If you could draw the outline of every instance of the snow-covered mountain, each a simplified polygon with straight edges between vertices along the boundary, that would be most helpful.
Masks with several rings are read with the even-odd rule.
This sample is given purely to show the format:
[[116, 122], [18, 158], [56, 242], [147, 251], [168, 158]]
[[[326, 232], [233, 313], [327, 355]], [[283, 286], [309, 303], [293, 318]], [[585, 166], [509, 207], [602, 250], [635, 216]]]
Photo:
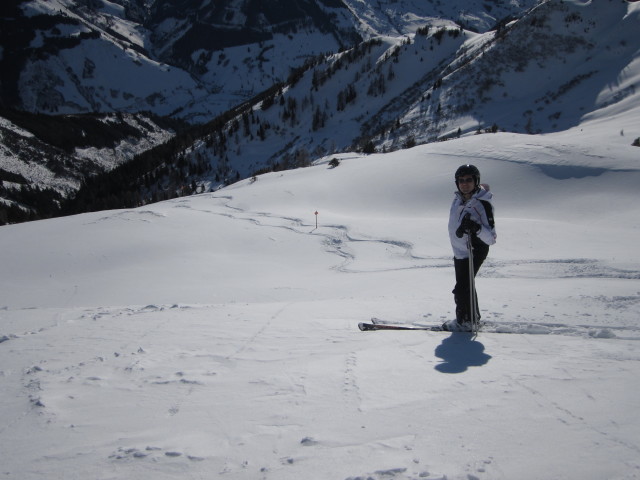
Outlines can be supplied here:
[[150, 110], [159, 115], [175, 115], [195, 121], [206, 121], [286, 79], [292, 70], [318, 55], [334, 52], [379, 35], [401, 36], [429, 24], [453, 24], [456, 20], [482, 32], [506, 16], [519, 15], [538, 0], [514, 2], [498, 1], [491, 5], [485, 2], [423, 2], [413, 0], [365, 2], [333, 0], [279, 0], [271, 2], [230, 0], [211, 2], [190, 1], [92, 0], [27, 0], [2, 6], [3, 83], [3, 101], [28, 111], [44, 113], [76, 113]]
[[[548, 0], [544, 2], [477, 2], [357, 1], [273, 2], [271, 11], [260, 2], [121, 2], [32, 1], [3, 7], [3, 104], [40, 112], [148, 111], [194, 121], [211, 120], [159, 153], [143, 156], [136, 178], [99, 177], [112, 202], [100, 199], [91, 207], [135, 205], [177, 194], [208, 190], [267, 171], [302, 166], [322, 156], [352, 150], [384, 152], [449, 138], [501, 130], [534, 134], [560, 131], [580, 125], [586, 120], [612, 116], [618, 123], [611, 137], [631, 145], [638, 137], [639, 3], [626, 1], [594, 2]], [[87, 208], [86, 200], [94, 195], [95, 183], [79, 194], [76, 210]], [[26, 31], [15, 43], [5, 40], [14, 31]], [[358, 38], [365, 40], [348, 49], [344, 46]], [[169, 175], [163, 167], [181, 164]]]
[[[144, 112], [202, 123], [254, 97], [257, 93], [285, 85], [294, 69], [375, 36], [409, 34], [424, 25], [453, 25], [453, 19], [482, 31], [503, 16], [520, 14], [528, 3], [504, 2], [466, 4], [402, 1], [369, 3], [333, 1], [300, 1], [254, 2], [246, 1], [190, 2], [28, 0], [0, 5], [0, 117], [4, 117], [0, 166], [2, 170], [2, 223], [58, 215], [64, 202], [88, 176], [110, 170], [171, 137], [176, 132]], [[173, 148], [151, 154], [177, 178], [155, 189], [143, 201], [173, 196], [195, 181], [193, 172], [214, 172], [207, 184], [221, 184], [236, 178], [245, 168], [211, 159], [184, 173], [176, 176], [174, 162], [185, 155]], [[116, 189], [108, 189], [107, 196], [134, 203], [140, 192], [125, 194], [117, 188], [135, 188], [118, 176]], [[106, 141], [95, 136], [95, 124], [104, 123]], [[184, 145], [203, 135], [191, 133], [176, 145]], [[62, 114], [96, 115], [97, 122], [86, 117], [62, 118]], [[73, 126], [85, 122], [91, 133], [74, 130]], [[51, 137], [61, 136], [65, 149]], [[273, 147], [286, 152], [286, 144]], [[158, 158], [166, 150], [174, 155]], [[100, 208], [103, 198], [91, 208]], [[132, 177], [133, 186], [142, 181]], [[113, 142], [115, 128], [119, 141]]]
[[54, 117], [6, 109], [0, 119], [0, 224], [57, 216], [64, 213], [63, 205], [67, 197], [74, 194], [88, 178], [128, 162], [136, 155], [147, 151], [173, 137], [179, 124], [157, 116], [145, 114], [91, 114], [74, 116]]
[[210, 131], [187, 149], [175, 154], [214, 166], [213, 174], [189, 178], [210, 188], [264, 171], [303, 166], [319, 157], [349, 150], [390, 151], [418, 144], [500, 130], [533, 134], [557, 132], [580, 126], [586, 121], [601, 118], [612, 119], [611, 143], [634, 144], [640, 132], [640, 98], [637, 87], [640, 83], [640, 38], [635, 33], [640, 22], [640, 5], [627, 2], [570, 2], [548, 1], [529, 11], [519, 19], [502, 24], [494, 31], [478, 33], [451, 26], [428, 27], [402, 37], [377, 37], [344, 52], [318, 59], [279, 86], [238, 111], [229, 121], [211, 126]]

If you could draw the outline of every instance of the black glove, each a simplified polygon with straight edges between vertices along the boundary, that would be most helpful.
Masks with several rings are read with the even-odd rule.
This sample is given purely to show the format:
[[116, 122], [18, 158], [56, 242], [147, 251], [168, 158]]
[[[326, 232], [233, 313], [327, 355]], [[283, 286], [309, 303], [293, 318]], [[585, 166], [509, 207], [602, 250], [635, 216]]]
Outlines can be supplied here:
[[456, 236], [461, 239], [465, 232], [466, 233], [477, 234], [481, 227], [478, 223], [474, 221], [470, 218], [470, 214], [466, 214], [462, 220], [460, 225], [456, 231]]

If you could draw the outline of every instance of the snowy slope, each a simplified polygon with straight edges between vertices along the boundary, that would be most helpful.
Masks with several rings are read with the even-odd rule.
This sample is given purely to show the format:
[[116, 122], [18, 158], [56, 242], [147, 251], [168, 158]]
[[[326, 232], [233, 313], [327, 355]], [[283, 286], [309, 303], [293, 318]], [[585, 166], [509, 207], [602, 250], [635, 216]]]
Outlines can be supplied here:
[[500, 1], [485, 2], [478, 0], [450, 0], [446, 2], [413, 0], [378, 0], [371, 2], [366, 2], [355, 0], [344, 0], [352, 14], [358, 21], [364, 38], [383, 35], [403, 35], [414, 32], [426, 24], [433, 25], [460, 25], [468, 29], [475, 31], [485, 32], [492, 28], [500, 21], [508, 17], [519, 15], [541, 2], [534, 0]]
[[[349, 2], [349, 13], [358, 19], [362, 34], [373, 41], [339, 53], [318, 56], [338, 49], [319, 32], [302, 29], [295, 35], [274, 32], [269, 41], [229, 47], [214, 54], [197, 51], [191, 59], [202, 68], [196, 76], [153, 59], [148, 32], [123, 17], [127, 9], [103, 1], [104, 8], [93, 10], [62, 0], [43, 3], [35, 0], [22, 5], [29, 14], [64, 12], [49, 19], [55, 26], [37, 29], [38, 37], [28, 45], [40, 52], [26, 64], [20, 84], [31, 108], [46, 105], [59, 112], [82, 110], [151, 110], [200, 122], [272, 86], [262, 97], [231, 111], [229, 123], [211, 122], [194, 139], [192, 133], [177, 140], [185, 148], [157, 158], [157, 166], [184, 157], [194, 168], [184, 168], [181, 177], [163, 176], [152, 185], [132, 194], [109, 189], [111, 196], [133, 198], [132, 206], [184, 192], [186, 184], [210, 191], [264, 171], [307, 165], [318, 157], [346, 151], [390, 151], [447, 138], [473, 135], [488, 129], [523, 133], [578, 132], [585, 136], [594, 134], [585, 126], [593, 125], [604, 142], [628, 146], [640, 138], [638, 38], [639, 2], [592, 2], [551, 0], [531, 9], [533, 2], [491, 2], [493, 15], [504, 20], [493, 32], [477, 28], [457, 17], [465, 28], [453, 27], [450, 19], [461, 12], [459, 3], [401, 1]], [[15, 175], [29, 168], [22, 157], [10, 151], [3, 167]], [[464, 14], [480, 20], [488, 2], [467, 2]], [[84, 39], [73, 48], [61, 48], [56, 55], [48, 55], [46, 47], [78, 38]], [[162, 27], [174, 33], [186, 29], [167, 20]], [[291, 65], [306, 63], [308, 68], [289, 77]], [[240, 2], [234, 2], [234, 25], [241, 23]], [[618, 120], [610, 122], [607, 136], [598, 125], [601, 118]], [[75, 152], [78, 163], [87, 163], [85, 152]], [[76, 185], [79, 179], [55, 178], [59, 182]], [[511, 13], [527, 12], [516, 20], [506, 21]], [[192, 8], [214, 8], [210, 2], [199, 6], [186, 1]], [[148, 185], [148, 179], [137, 178], [138, 183]], [[36, 185], [41, 188], [52, 185], [50, 181]], [[132, 157], [124, 154], [117, 163]]]
[[[420, 143], [454, 133], [459, 129], [464, 133], [486, 128], [493, 125], [502, 130], [530, 133], [558, 132], [578, 125], [601, 109], [614, 110], [631, 113], [628, 126], [621, 122], [620, 129], [638, 129], [638, 102], [637, 89], [640, 46], [635, 33], [640, 23], [640, 5], [624, 2], [612, 2], [549, 1], [542, 4], [517, 21], [509, 23], [498, 33], [490, 33], [468, 40], [457, 53], [456, 59], [440, 72], [441, 84], [428, 87], [413, 99], [401, 116], [402, 127]], [[385, 118], [379, 114], [382, 118], [376, 122], [369, 120], [368, 126], [378, 128]], [[399, 141], [397, 132], [391, 132], [388, 144]], [[390, 102], [396, 109], [398, 102]]]
[[[640, 476], [640, 401], [634, 386], [640, 373], [640, 263], [638, 259], [637, 147], [603, 142], [612, 126], [601, 118], [592, 121], [588, 135], [574, 132], [541, 136], [509, 134], [483, 135], [367, 157], [343, 153], [338, 168], [329, 168], [330, 156], [309, 168], [269, 174], [218, 191], [130, 210], [108, 211], [0, 228], [0, 450], [3, 478], [176, 479], [180, 478], [295, 479], [632, 479]], [[392, 321], [428, 324], [451, 318], [453, 272], [446, 225], [456, 166], [473, 161], [495, 194], [498, 239], [477, 282], [483, 316], [498, 330], [517, 334], [484, 332], [474, 339], [466, 335], [424, 332], [359, 332], [356, 324], [374, 315]]]
[[[616, 4], [550, 1], [534, 9], [521, 19], [508, 24], [499, 32], [475, 33], [457, 28], [434, 27], [404, 37], [381, 37], [368, 44], [317, 63], [279, 93], [274, 93], [265, 107], [260, 102], [184, 151], [195, 162], [203, 158], [213, 166], [217, 179], [208, 174], [195, 180], [213, 187], [274, 167], [299, 165], [323, 155], [371, 147], [379, 151], [388, 151], [447, 138], [475, 135], [488, 129], [526, 133], [549, 133], [575, 129], [585, 136], [596, 134], [605, 142], [630, 146], [640, 135], [640, 99], [637, 86], [640, 80], [639, 37], [634, 33], [639, 23], [640, 4], [623, 2]], [[610, 119], [608, 130], [597, 127], [599, 118]], [[593, 123], [597, 134], [588, 128]]]
[[61, 114], [72, 113], [121, 111], [126, 112], [153, 111], [160, 115], [171, 115], [180, 107], [193, 101], [202, 101], [209, 93], [189, 73], [151, 59], [141, 51], [134, 48], [141, 40], [134, 24], [111, 20], [107, 25], [116, 24], [130, 43], [123, 41], [104, 26], [97, 23], [90, 23], [73, 9], [74, 5], [65, 0], [56, 0], [52, 2], [28, 2], [23, 8], [27, 16], [52, 15], [59, 13], [68, 24], [58, 20], [60, 25], [38, 33], [38, 37], [31, 42], [30, 47], [36, 49], [44, 44], [67, 38], [82, 38], [82, 34], [94, 36], [82, 40], [73, 48], [60, 49], [56, 55], [43, 54], [28, 58], [20, 74], [18, 83], [23, 110]]
[[520, 15], [539, 0], [495, 1], [490, 5], [482, 1], [419, 2], [412, 0], [366, 2], [338, 1], [281, 2], [270, 4], [241, 1], [209, 2], [159, 2], [109, 1], [75, 2], [71, 0], [31, 0], [21, 3], [19, 8], [29, 17], [42, 16], [32, 24], [24, 24], [27, 31], [15, 36], [21, 41], [33, 31], [35, 38], [25, 45], [8, 49], [12, 59], [5, 68], [19, 68], [19, 105], [28, 111], [49, 113], [126, 112], [152, 111], [157, 114], [178, 116], [196, 123], [204, 122], [247, 100], [278, 82], [286, 81], [292, 69], [299, 68], [309, 59], [339, 50], [375, 36], [402, 36], [426, 25], [451, 25], [455, 22], [475, 31], [486, 31], [504, 17]]

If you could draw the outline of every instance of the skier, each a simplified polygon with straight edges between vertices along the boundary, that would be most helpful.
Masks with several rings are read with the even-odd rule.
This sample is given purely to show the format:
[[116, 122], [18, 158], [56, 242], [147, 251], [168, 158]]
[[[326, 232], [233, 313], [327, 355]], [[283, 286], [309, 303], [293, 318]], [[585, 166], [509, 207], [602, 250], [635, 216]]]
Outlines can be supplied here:
[[474, 278], [488, 254], [490, 245], [496, 244], [496, 237], [492, 201], [492, 195], [487, 184], [480, 184], [480, 173], [477, 167], [467, 164], [459, 167], [455, 173], [455, 180], [457, 191], [451, 207], [448, 227], [450, 239], [454, 255], [454, 262], [456, 282], [453, 292], [456, 306], [456, 319], [448, 321], [443, 324], [443, 329], [449, 331], [471, 331], [471, 308], [475, 309], [477, 322], [480, 318], [476, 295], [476, 303], [472, 308], [470, 298], [470, 272], [469, 257], [467, 245], [467, 236], [471, 235]]

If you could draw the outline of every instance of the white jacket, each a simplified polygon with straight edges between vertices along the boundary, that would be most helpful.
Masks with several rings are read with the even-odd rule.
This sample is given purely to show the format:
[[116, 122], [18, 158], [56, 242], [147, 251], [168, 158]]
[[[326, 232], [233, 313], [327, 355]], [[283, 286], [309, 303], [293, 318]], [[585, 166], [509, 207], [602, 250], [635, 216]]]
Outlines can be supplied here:
[[456, 231], [460, 225], [464, 216], [469, 213], [472, 220], [479, 224], [481, 228], [475, 236], [487, 245], [492, 245], [496, 243], [496, 234], [493, 217], [492, 193], [482, 185], [465, 204], [462, 193], [457, 192], [451, 207], [448, 227], [449, 231], [449, 235], [455, 258], [460, 259], [468, 258], [467, 243], [467, 237], [466, 233], [461, 239], [456, 236]]

